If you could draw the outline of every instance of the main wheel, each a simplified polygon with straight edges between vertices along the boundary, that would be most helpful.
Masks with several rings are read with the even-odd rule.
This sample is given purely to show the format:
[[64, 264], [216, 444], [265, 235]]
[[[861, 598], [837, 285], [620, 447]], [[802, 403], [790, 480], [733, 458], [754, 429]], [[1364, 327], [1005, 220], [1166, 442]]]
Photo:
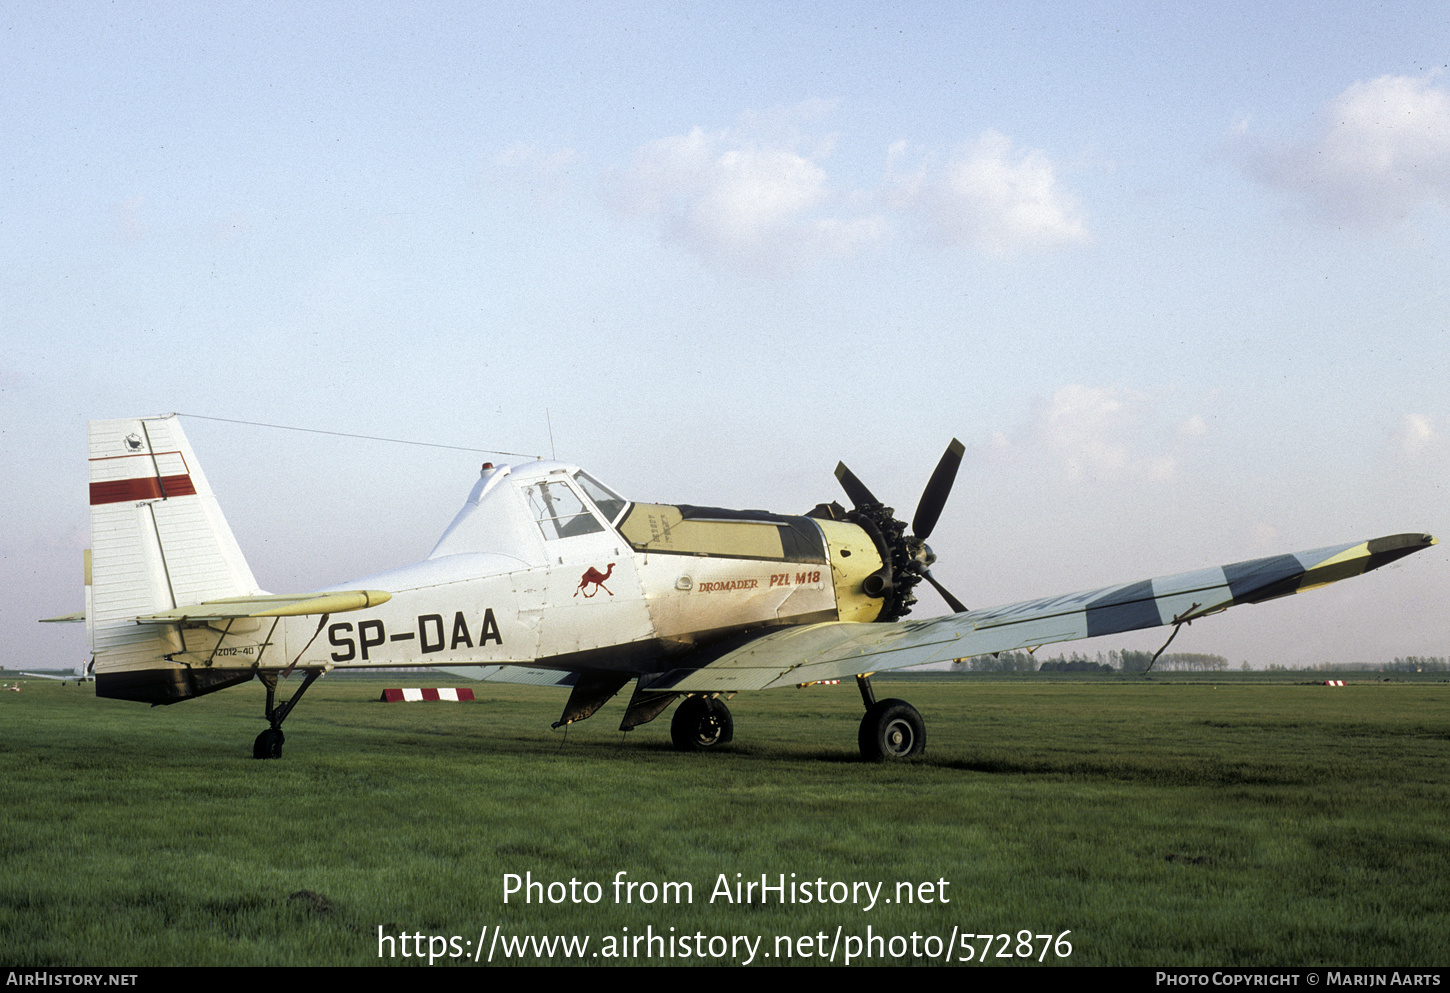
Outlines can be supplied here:
[[280, 759], [285, 735], [280, 728], [268, 728], [257, 737], [254, 743], [254, 759]]
[[671, 722], [671, 736], [675, 749], [682, 751], [707, 751], [729, 742], [733, 739], [733, 719], [726, 705], [716, 698], [698, 697], [691, 696], [685, 699], [676, 710]]
[[893, 761], [906, 759], [923, 754], [925, 741], [924, 722], [916, 709], [904, 701], [897, 699], [887, 699], [878, 702], [869, 708], [862, 720], [859, 732], [859, 747], [863, 759], [870, 761]]

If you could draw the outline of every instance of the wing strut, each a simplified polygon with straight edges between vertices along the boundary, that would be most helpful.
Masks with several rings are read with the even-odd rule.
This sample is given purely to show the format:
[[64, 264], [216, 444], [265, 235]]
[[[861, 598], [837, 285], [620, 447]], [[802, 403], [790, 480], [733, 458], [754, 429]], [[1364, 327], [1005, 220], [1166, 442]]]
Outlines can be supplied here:
[[1145, 675], [1170, 644], [1182, 626], [1186, 624], [1191, 625], [1194, 611], [1202, 605], [1196, 602], [1191, 605], [1189, 609], [1174, 618], [1172, 630], [1168, 638], [1152, 657], [1149, 664], [1143, 671]]

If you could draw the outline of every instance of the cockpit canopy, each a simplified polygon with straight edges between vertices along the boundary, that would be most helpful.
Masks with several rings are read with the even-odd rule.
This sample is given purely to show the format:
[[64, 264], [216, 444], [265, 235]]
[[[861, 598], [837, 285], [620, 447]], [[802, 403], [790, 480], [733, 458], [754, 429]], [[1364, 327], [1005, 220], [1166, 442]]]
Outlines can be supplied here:
[[548, 562], [550, 543], [607, 531], [628, 505], [627, 501], [574, 465], [540, 460], [517, 466], [486, 466], [472, 492], [429, 556], [430, 560], [450, 555], [483, 553], [510, 556], [528, 567]]
[[575, 465], [541, 461], [517, 466], [487, 466], [466, 503], [428, 557], [486, 553], [510, 556], [525, 565], [542, 565], [555, 557], [554, 544], [593, 535], [622, 537], [637, 552], [823, 563], [828, 561], [821, 529], [811, 518], [776, 515], [761, 511], [737, 511], [704, 507], [632, 503]]

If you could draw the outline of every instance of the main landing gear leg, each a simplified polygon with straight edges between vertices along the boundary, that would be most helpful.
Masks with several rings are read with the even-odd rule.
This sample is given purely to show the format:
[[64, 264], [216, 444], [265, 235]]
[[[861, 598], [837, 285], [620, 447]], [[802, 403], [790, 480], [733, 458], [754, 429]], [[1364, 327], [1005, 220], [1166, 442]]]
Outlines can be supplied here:
[[303, 683], [290, 699], [274, 706], [277, 678], [276, 673], [258, 674], [266, 688], [265, 717], [271, 726], [257, 737], [254, 743], [253, 759], [277, 759], [281, 757], [282, 746], [285, 739], [281, 726], [283, 721], [307, 690], [324, 672], [319, 669], [308, 670]]
[[864, 760], [877, 762], [904, 760], [923, 754], [925, 741], [924, 722], [914, 707], [902, 700], [896, 699], [876, 700], [868, 675], [857, 675], [857, 681], [866, 709], [858, 734], [859, 749]]
[[709, 751], [730, 742], [733, 737], [733, 719], [724, 702], [714, 697], [688, 696], [677, 708], [671, 723], [671, 738], [675, 749], [681, 751]]

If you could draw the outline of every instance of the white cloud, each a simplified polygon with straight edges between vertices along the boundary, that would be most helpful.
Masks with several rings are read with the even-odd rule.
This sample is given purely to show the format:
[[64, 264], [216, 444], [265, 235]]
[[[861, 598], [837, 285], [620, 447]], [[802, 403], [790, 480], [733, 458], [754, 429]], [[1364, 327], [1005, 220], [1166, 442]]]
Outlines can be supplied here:
[[1048, 446], [1062, 458], [1069, 479], [1120, 477], [1134, 462], [1125, 439], [1137, 420], [1122, 390], [1071, 385], [1059, 389], [1039, 414], [1037, 429]]
[[1039, 151], [1016, 151], [1008, 138], [992, 130], [954, 151], [943, 165], [932, 164], [930, 154], [920, 151], [921, 164], [913, 172], [902, 171], [909, 147], [902, 141], [889, 148], [885, 185], [875, 190], [851, 189], [832, 179], [825, 166], [835, 142], [803, 135], [797, 124], [828, 109], [814, 103], [770, 113], [743, 115], [737, 127], [713, 132], [702, 128], [652, 141], [637, 150], [629, 167], [612, 178], [611, 191], [617, 207], [625, 215], [655, 223], [665, 237], [705, 256], [768, 271], [789, 268], [824, 258], [847, 256], [887, 239], [899, 218], [912, 217], [939, 244], [970, 247], [997, 256], [1085, 241], [1089, 236], [1076, 198], [1058, 182], [1053, 164]]
[[1210, 429], [1202, 416], [1195, 414], [1177, 426], [1177, 433], [1182, 437], [1189, 438], [1200, 437], [1207, 434]]
[[1013, 434], [995, 433], [984, 448], [987, 457], [1029, 464], [1051, 463], [1067, 480], [1161, 482], [1174, 478], [1184, 440], [1200, 436], [1208, 430], [1197, 414], [1171, 430], [1164, 424], [1149, 395], [1123, 388], [1065, 385], [1038, 404], [1029, 422]]
[[489, 179], [501, 187], [524, 192], [534, 206], [557, 206], [570, 192], [572, 185], [571, 179], [580, 157], [573, 148], [544, 149], [536, 143], [517, 142], [503, 150], [489, 157], [487, 163]]
[[625, 214], [657, 222], [666, 237], [683, 243], [701, 254], [768, 269], [788, 267], [827, 255], [844, 255], [883, 237], [885, 223], [878, 215], [837, 216], [837, 208], [846, 206], [845, 197], [835, 191], [818, 159], [829, 153], [828, 144], [803, 154], [789, 139], [756, 140], [745, 128], [710, 133], [696, 126], [688, 134], [657, 139], [637, 150], [632, 165], [615, 179], [614, 190], [618, 206]]
[[1042, 151], [1015, 151], [1009, 138], [995, 131], [985, 131], [975, 143], [959, 146], [941, 170], [931, 171], [925, 162], [913, 173], [899, 174], [896, 167], [909, 151], [901, 141], [891, 148], [891, 177], [894, 203], [920, 219], [935, 238], [948, 244], [970, 246], [995, 255], [1010, 255], [1027, 249], [1046, 248], [1088, 241], [1089, 235], [1077, 199], [1058, 182], [1054, 167]]
[[1263, 181], [1300, 194], [1326, 219], [1372, 225], [1390, 224], [1404, 219], [1416, 208], [1426, 204], [1450, 205], [1450, 91], [1432, 84], [1429, 77], [1386, 76], [1353, 84], [1323, 108], [1318, 134], [1298, 143], [1262, 143], [1248, 152], [1251, 171]]
[[1428, 416], [1416, 413], [1406, 413], [1402, 419], [1398, 444], [1404, 455], [1410, 458], [1419, 457], [1439, 442], [1439, 436]]

